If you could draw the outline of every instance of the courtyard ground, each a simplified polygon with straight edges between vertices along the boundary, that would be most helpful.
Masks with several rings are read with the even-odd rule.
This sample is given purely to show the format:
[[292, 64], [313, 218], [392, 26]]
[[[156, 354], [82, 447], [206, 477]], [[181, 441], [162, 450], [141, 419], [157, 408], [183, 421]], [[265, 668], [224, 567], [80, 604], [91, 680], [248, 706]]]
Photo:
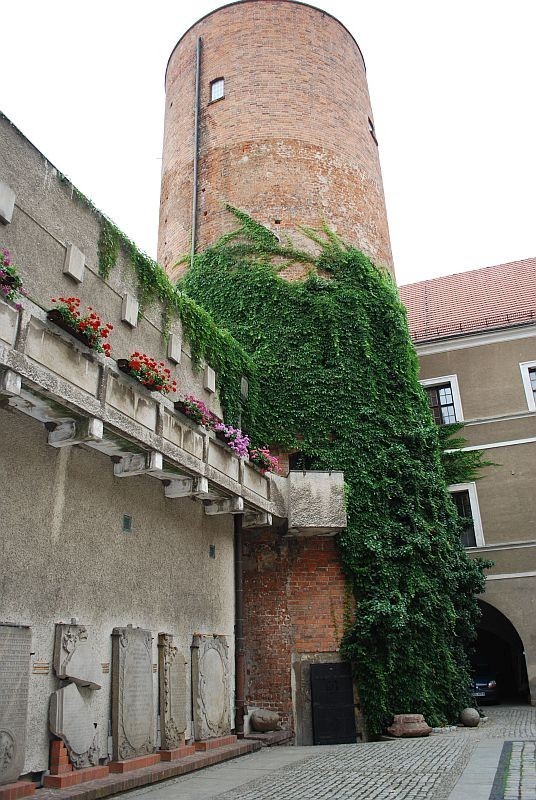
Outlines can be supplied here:
[[487, 709], [488, 721], [475, 729], [459, 728], [455, 731], [435, 734], [426, 739], [383, 741], [365, 744], [322, 747], [283, 747], [267, 749], [187, 776], [124, 794], [125, 800], [212, 800], [337, 800], [536, 800], [536, 708], [528, 706], [494, 706]]

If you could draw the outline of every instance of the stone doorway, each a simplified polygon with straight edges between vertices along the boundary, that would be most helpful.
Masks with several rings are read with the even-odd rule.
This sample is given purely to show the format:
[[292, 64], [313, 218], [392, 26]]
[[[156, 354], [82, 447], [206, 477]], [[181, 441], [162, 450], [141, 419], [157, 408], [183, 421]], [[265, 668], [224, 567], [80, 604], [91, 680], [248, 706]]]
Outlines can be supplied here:
[[[307, 746], [314, 744], [313, 719], [313, 714], [311, 690], [311, 665], [328, 664], [340, 664], [345, 663], [338, 652], [326, 652], [322, 653], [293, 653], [291, 674], [292, 680], [292, 697], [294, 724], [296, 740], [296, 745]], [[354, 741], [365, 741], [363, 717], [359, 707], [358, 696], [353, 685], [354, 710], [356, 734]]]

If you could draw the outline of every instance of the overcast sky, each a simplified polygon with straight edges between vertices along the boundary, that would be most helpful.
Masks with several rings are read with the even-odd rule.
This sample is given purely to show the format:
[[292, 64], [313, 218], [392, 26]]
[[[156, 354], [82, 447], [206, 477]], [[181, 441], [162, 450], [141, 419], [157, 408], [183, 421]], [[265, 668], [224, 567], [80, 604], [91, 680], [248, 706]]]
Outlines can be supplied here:
[[[399, 284], [536, 255], [536, 88], [536, 3], [532, 0], [367, 0], [325, 0], [318, 5], [340, 19], [355, 36], [364, 54], [378, 137], [396, 271]], [[152, 257], [156, 252], [164, 99], [164, 71], [170, 53], [178, 38], [197, 18], [223, 4], [206, 0], [191, 3], [184, 0], [93, 0], [84, 3], [71, 0], [6, 0], [2, 7], [0, 109], [65, 174]]]

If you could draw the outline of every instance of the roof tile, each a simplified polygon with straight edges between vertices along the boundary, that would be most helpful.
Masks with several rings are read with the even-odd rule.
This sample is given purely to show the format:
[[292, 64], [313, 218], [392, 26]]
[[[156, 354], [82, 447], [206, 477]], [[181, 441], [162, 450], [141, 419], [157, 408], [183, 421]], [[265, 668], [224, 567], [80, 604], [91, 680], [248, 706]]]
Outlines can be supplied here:
[[399, 287], [400, 296], [407, 308], [410, 331], [414, 340], [419, 342], [489, 329], [507, 327], [536, 321], [536, 257], [507, 263], [428, 280]]

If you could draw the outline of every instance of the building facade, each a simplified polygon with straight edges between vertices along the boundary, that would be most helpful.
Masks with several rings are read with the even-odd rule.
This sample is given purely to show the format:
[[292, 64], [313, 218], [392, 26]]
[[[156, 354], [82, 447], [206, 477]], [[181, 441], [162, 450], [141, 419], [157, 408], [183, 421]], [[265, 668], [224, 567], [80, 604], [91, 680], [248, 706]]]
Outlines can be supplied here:
[[486, 459], [493, 463], [476, 482], [449, 487], [460, 514], [470, 519], [462, 537], [471, 556], [491, 559], [495, 564], [487, 574], [485, 594], [480, 598], [483, 614], [479, 629], [478, 656], [501, 676], [504, 696], [527, 699], [529, 688], [532, 702], [536, 702], [536, 634], [533, 621], [536, 614], [536, 498], [535, 486], [536, 448], [536, 259], [528, 259], [400, 287], [400, 294], [408, 309], [409, 324], [419, 357], [421, 380], [437, 423], [464, 422], [465, 450], [481, 450]]
[[[338, 530], [345, 525], [342, 474], [327, 475], [313, 486], [306, 475], [297, 491], [287, 478], [264, 474], [175, 407], [174, 401], [193, 394], [218, 416], [223, 414], [212, 365], [195, 362], [179, 316], [173, 314], [164, 328], [164, 305], [157, 299], [142, 308], [142, 294], [126, 247], [117, 246], [115, 266], [103, 276], [99, 251], [108, 222], [4, 116], [0, 118], [0, 245], [18, 267], [27, 295], [19, 304], [0, 299], [0, 590], [0, 798], [28, 795], [29, 783], [11, 789], [21, 774], [54, 788], [124, 772], [152, 765], [162, 778], [184, 772], [179, 758], [195, 750], [195, 742], [224, 738], [220, 755], [234, 742], [225, 740], [235, 725], [236, 686], [235, 643], [237, 592], [237, 529], [245, 539], [258, 525], [283, 524], [290, 517], [297, 531]], [[113, 326], [109, 359], [53, 320], [47, 313], [59, 298], [75, 296]], [[122, 361], [135, 352], [152, 355], [179, 385], [168, 397], [148, 389], [124, 371]], [[318, 498], [314, 515], [298, 501], [302, 490]], [[201, 310], [204, 330], [219, 331]], [[203, 757], [203, 744], [197, 756], [213, 764], [218, 752]], [[1, 270], [0, 286], [9, 290], [10, 282]], [[114, 791], [130, 788], [126, 779]], [[239, 347], [227, 338], [225, 347]]]

